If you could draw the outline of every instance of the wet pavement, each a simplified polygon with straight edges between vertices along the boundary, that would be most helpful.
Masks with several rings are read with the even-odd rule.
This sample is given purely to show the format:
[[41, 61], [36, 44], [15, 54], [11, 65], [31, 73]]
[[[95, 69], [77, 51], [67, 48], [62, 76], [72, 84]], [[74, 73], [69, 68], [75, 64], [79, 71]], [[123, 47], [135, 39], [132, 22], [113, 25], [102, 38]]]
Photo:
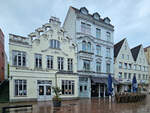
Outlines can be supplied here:
[[150, 95], [148, 95], [146, 99], [144, 101], [135, 103], [116, 103], [115, 101], [110, 103], [108, 99], [100, 99], [96, 98], [88, 99], [84, 99], [68, 101], [64, 101], [62, 102], [62, 106], [59, 108], [54, 108], [52, 102], [53, 101], [41, 102], [33, 102], [15, 103], [0, 103], [0, 109], [4, 106], [12, 105], [16, 105], [31, 104], [33, 105], [33, 109], [27, 108], [29, 109], [15, 110], [13, 109], [9, 112], [7, 113], [150, 113]]

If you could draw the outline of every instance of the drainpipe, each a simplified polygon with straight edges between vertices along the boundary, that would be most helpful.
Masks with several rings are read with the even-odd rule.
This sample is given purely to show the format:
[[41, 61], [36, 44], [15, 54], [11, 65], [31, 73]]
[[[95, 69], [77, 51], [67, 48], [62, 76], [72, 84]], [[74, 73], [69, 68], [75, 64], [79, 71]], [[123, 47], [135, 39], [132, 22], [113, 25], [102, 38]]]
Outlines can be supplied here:
[[57, 73], [59, 72], [56, 72], [55, 75], [55, 85], [57, 88]]

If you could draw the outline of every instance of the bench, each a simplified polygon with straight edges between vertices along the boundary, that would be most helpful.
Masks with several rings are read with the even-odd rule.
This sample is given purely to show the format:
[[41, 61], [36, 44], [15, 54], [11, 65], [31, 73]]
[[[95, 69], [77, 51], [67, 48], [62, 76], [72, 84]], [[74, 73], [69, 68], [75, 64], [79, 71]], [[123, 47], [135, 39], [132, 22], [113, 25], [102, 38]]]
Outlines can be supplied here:
[[7, 109], [16, 108], [24, 108], [31, 107], [32, 110], [32, 105], [15, 105], [13, 106], [7, 106], [2, 108], [2, 113], [5, 113]]

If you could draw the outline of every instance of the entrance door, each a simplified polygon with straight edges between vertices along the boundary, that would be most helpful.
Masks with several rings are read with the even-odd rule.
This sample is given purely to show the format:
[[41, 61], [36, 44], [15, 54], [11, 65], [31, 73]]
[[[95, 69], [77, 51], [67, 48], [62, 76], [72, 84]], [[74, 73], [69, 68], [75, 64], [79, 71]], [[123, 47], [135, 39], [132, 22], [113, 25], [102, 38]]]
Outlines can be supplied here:
[[91, 94], [92, 97], [99, 97], [99, 85], [92, 85], [91, 90], [92, 91]]
[[47, 84], [40, 84], [38, 87], [38, 100], [41, 101], [51, 100], [51, 86]]

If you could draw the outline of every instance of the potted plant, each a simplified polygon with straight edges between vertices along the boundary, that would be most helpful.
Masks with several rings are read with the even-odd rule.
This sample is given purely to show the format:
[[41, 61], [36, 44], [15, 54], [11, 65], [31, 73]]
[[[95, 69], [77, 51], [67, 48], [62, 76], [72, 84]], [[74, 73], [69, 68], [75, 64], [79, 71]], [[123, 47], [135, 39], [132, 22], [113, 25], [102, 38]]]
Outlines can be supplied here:
[[60, 97], [61, 93], [61, 89], [59, 87], [55, 86], [56, 87], [52, 87], [54, 94], [55, 94], [52, 100], [53, 102], [53, 106], [56, 107], [60, 107], [61, 105], [61, 98]]

